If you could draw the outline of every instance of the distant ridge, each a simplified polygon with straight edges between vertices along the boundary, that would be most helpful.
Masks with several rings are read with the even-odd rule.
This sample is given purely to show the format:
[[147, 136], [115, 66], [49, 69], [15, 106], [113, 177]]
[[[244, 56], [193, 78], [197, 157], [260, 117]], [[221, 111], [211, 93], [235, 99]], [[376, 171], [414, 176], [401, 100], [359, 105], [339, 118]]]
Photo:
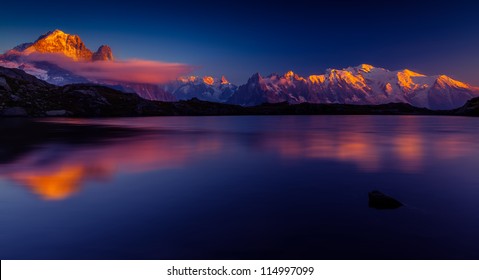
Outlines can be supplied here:
[[49, 84], [30, 75], [21, 70], [0, 67], [0, 117], [55, 117], [59, 116], [76, 117], [111, 117], [183, 115], [189, 116], [240, 115], [448, 115], [479, 116], [479, 98], [472, 99], [459, 109], [444, 111], [434, 111], [423, 108], [419, 108], [403, 103], [392, 103], [380, 105], [315, 104], [310, 103], [292, 104], [285, 102], [271, 104], [267, 103], [249, 107], [203, 101], [196, 98], [187, 101], [163, 102], [144, 99], [133, 93], [124, 93], [111, 88], [97, 85], [87, 84], [68, 85], [61, 87]]
[[452, 109], [462, 106], [467, 101], [479, 95], [479, 90], [467, 84], [453, 79], [445, 75], [427, 76], [407, 69], [396, 71], [391, 71], [365, 64], [354, 67], [349, 67], [341, 70], [335, 69], [327, 69], [325, 74], [302, 77], [290, 71], [282, 75], [274, 74], [264, 77], [257, 73], [252, 76], [245, 85], [240, 86], [238, 90], [228, 101], [229, 103], [250, 106], [265, 103], [287, 102], [294, 104], [306, 102], [310, 103], [341, 104], [355, 104], [359, 105], [395, 103], [407, 103], [417, 107], [423, 107], [431, 109]]
[[[180, 77], [176, 80], [159, 85], [126, 83], [109, 84], [109, 86], [127, 92], [135, 92], [145, 99], [164, 101], [187, 100], [193, 98], [206, 101], [226, 103], [247, 106], [253, 106], [265, 103], [274, 103], [287, 102], [291, 104], [309, 103], [332, 104], [373, 105], [392, 103], [406, 103], [414, 106], [437, 110], [449, 110], [463, 106], [469, 100], [479, 96], [479, 88], [443, 75], [429, 76], [407, 69], [392, 71], [366, 64], [342, 69], [328, 69], [322, 74], [303, 77], [291, 71], [282, 75], [274, 74], [265, 77], [256, 72], [244, 85], [238, 86], [230, 83], [224, 75], [220, 78], [209, 76], [200, 77], [194, 76]], [[88, 49], [78, 35], [71, 35], [57, 29], [46, 33], [32, 43], [21, 44], [0, 56], [0, 66], [19, 68], [38, 78], [57, 85], [65, 85], [75, 83], [93, 82], [84, 77], [76, 75], [60, 67], [53, 62], [30, 62], [21, 58], [36, 53], [46, 53], [59, 54], [78, 62], [114, 61], [112, 49], [106, 45], [101, 45], [95, 53]]]

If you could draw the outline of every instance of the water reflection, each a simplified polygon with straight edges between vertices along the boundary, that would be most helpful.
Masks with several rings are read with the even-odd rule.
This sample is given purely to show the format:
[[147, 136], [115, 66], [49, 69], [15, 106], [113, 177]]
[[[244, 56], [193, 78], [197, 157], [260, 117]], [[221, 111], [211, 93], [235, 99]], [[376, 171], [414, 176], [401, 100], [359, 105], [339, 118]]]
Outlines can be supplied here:
[[79, 190], [83, 181], [94, 179], [108, 178], [111, 174], [110, 170], [106, 170], [96, 169], [96, 167], [91, 168], [83, 165], [66, 165], [64, 166], [59, 166], [58, 169], [50, 170], [38, 170], [33, 169], [29, 171], [20, 171], [16, 173], [13, 173], [8, 177], [30, 188], [32, 192], [38, 195], [45, 200], [63, 200]]
[[278, 154], [286, 160], [306, 158], [315, 159], [331, 160], [354, 163], [363, 170], [368, 171], [378, 171], [381, 167], [381, 154], [378, 148], [374, 143], [376, 139], [367, 135], [353, 132], [348, 132], [332, 133], [329, 131], [325, 132], [317, 131], [317, 132], [291, 136], [283, 135], [272, 135], [262, 138], [261, 149], [269, 149]]
[[92, 182], [108, 183], [115, 174], [127, 174], [142, 173], [162, 169], [179, 168], [198, 155], [213, 155], [221, 150], [223, 143], [214, 137], [200, 137], [190, 134], [168, 134], [152, 131], [148, 133], [143, 132], [139, 135], [131, 135], [127, 138], [104, 140], [100, 142], [78, 145], [67, 145], [63, 143], [51, 143], [42, 145], [10, 163], [3, 164], [0, 171], [0, 178], [4, 178], [26, 187], [41, 198], [47, 200], [62, 200], [76, 193], [85, 183]]
[[[335, 124], [350, 126], [338, 129], [328, 125], [306, 129], [301, 131], [282, 133], [269, 133], [261, 136], [260, 149], [266, 149], [278, 154], [287, 161], [295, 159], [316, 159], [337, 161], [354, 164], [361, 170], [365, 172], [378, 172], [386, 170], [394, 170], [407, 173], [419, 173], [423, 170], [425, 161], [448, 159], [454, 159], [464, 157], [475, 151], [476, 144], [474, 140], [475, 136], [467, 131], [457, 131], [432, 130], [430, 121], [435, 122], [431, 119], [412, 117], [397, 117], [395, 123], [384, 126], [377, 123], [371, 122], [371, 117], [360, 117], [359, 121], [348, 117]], [[446, 128], [450, 127], [446, 124]]]
[[[438, 126], [437, 120], [417, 117], [289, 117], [289, 119], [260, 117], [253, 122], [251, 118], [228, 118], [157, 118], [126, 120], [109, 120], [116, 125], [131, 125], [149, 128], [147, 133], [132, 134], [124, 137], [110, 139], [107, 135], [99, 141], [80, 145], [52, 139], [32, 149], [30, 144], [26, 153], [1, 165], [0, 177], [26, 187], [41, 198], [47, 200], [62, 200], [76, 193], [88, 182], [107, 182], [117, 174], [141, 173], [164, 169], [177, 169], [186, 168], [191, 161], [215, 158], [222, 161], [233, 169], [242, 167], [235, 165], [235, 155], [264, 156], [268, 155], [279, 158], [287, 162], [307, 159], [311, 160], [332, 161], [355, 165], [361, 172], [381, 172], [386, 170], [409, 173], [420, 173], [427, 163], [435, 160], [459, 158], [468, 155], [477, 148], [473, 134], [458, 130], [449, 130], [448, 120]], [[84, 120], [81, 122], [99, 122], [105, 125], [112, 125], [106, 121]]]

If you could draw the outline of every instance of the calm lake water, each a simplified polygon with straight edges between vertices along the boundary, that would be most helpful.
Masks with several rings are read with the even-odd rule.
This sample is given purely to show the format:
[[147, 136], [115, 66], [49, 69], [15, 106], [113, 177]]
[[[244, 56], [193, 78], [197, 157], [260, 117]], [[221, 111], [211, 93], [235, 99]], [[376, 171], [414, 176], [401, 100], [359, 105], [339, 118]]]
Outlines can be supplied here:
[[[17, 153], [0, 159], [0, 259], [445, 259], [479, 259], [479, 118], [407, 116], [245, 116], [240, 117], [164, 117], [85, 120], [56, 119], [43, 121], [139, 129], [111, 137], [107, 134], [87, 141], [72, 141], [53, 137], [15, 149]], [[377, 210], [368, 207], [368, 191], [379, 190], [403, 202], [407, 206], [394, 210]]]

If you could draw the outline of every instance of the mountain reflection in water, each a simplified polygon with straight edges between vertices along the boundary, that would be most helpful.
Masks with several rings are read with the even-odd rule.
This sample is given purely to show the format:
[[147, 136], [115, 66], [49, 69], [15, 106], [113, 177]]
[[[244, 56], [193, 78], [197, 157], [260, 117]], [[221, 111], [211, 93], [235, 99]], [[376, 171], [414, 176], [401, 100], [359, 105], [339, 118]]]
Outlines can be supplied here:
[[25, 186], [41, 198], [47, 200], [59, 200], [64, 199], [79, 191], [84, 184], [89, 181], [106, 182], [118, 173], [141, 173], [159, 169], [181, 167], [184, 163], [197, 155], [204, 154], [211, 155], [221, 150], [222, 143], [216, 138], [200, 136], [190, 133], [180, 135], [167, 131], [152, 131], [132, 131], [120, 138], [115, 137], [111, 139], [107, 135], [93, 142], [77, 144], [60, 143], [53, 139], [39, 146], [11, 162], [2, 165], [0, 176], [13, 181], [20, 185]]
[[[85, 126], [99, 124], [106, 128], [126, 126], [143, 130], [133, 130], [119, 137], [111, 137], [108, 133], [93, 141], [86, 143], [66, 143], [65, 139], [51, 138], [18, 157], [1, 165], [0, 176], [26, 187], [41, 198], [48, 200], [62, 200], [81, 190], [85, 182], [91, 181], [106, 182], [118, 173], [142, 173], [159, 169], [180, 168], [191, 160], [199, 160], [203, 157], [222, 157], [232, 150], [246, 149], [255, 153], [271, 153], [286, 162], [302, 159], [320, 159], [354, 164], [362, 172], [378, 172], [387, 168], [407, 173], [421, 172], [426, 158], [437, 160], [456, 158], [466, 155], [476, 148], [468, 144], [474, 142], [473, 135], [451, 130], [446, 132], [440, 137], [422, 131], [420, 118], [410, 117], [396, 117], [393, 126], [383, 126], [378, 118], [362, 117], [348, 117], [341, 128], [334, 127], [328, 121], [328, 117], [315, 117], [299, 119], [292, 118], [283, 120], [266, 117], [261, 121], [251, 125], [241, 121], [234, 126], [235, 118], [225, 118], [210, 126], [198, 120], [183, 118], [168, 118], [132, 119], [130, 123], [120, 120], [77, 120], [61, 119], [59, 123], [69, 125], [73, 129], [80, 124]], [[48, 121], [53, 126], [48, 129], [55, 129], [55, 122]], [[168, 124], [168, 120], [173, 120], [173, 124]], [[176, 128], [170, 126], [176, 124], [180, 125]], [[214, 119], [203, 118], [209, 122]], [[231, 126], [227, 122], [232, 121]]]
[[[1, 176], [27, 187], [34, 193], [47, 200], [57, 200], [66, 198], [80, 190], [85, 181], [106, 181], [117, 173], [141, 173], [153, 170], [168, 168], [179, 168], [188, 161], [200, 157], [220, 156], [225, 149], [237, 148], [266, 151], [279, 155], [285, 161], [304, 158], [318, 159], [352, 163], [365, 172], [377, 172], [389, 167], [403, 172], [420, 172], [426, 155], [441, 159], [456, 158], [466, 155], [471, 147], [463, 144], [473, 142], [472, 135], [452, 131], [444, 134], [440, 138], [421, 132], [420, 123], [416, 123], [414, 118], [406, 117], [399, 117], [394, 127], [383, 127], [370, 118], [364, 117], [358, 122], [351, 116], [345, 126], [338, 130], [319, 117], [305, 122], [284, 124], [287, 129], [272, 130], [266, 124], [264, 131], [254, 129], [241, 131], [237, 134], [233, 134], [229, 126], [225, 132], [202, 127], [186, 130], [169, 128], [160, 130], [151, 122], [157, 120], [161, 127], [162, 119], [149, 118], [147, 123], [138, 126], [146, 130], [130, 131], [124, 138], [112, 137], [107, 134], [94, 141], [79, 144], [65, 143], [52, 139], [10, 162], [3, 164], [0, 172]], [[119, 121], [113, 119], [96, 121], [106, 127], [137, 124], [136, 119]], [[60, 121], [75, 128], [75, 124], [91, 125], [92, 120], [66, 120]], [[188, 119], [184, 118], [180, 125], [188, 127]], [[383, 129], [385, 133], [374, 133], [378, 129]]]
[[[0, 258], [7, 259], [463, 259], [478, 259], [479, 214], [479, 174], [477, 168], [479, 161], [479, 118], [407, 116], [244, 116], [240, 117], [168, 117], [101, 119], [50, 119], [33, 122], [14, 120], [0, 120]], [[378, 190], [399, 200], [405, 206], [394, 210], [376, 210], [368, 207], [368, 192]]]

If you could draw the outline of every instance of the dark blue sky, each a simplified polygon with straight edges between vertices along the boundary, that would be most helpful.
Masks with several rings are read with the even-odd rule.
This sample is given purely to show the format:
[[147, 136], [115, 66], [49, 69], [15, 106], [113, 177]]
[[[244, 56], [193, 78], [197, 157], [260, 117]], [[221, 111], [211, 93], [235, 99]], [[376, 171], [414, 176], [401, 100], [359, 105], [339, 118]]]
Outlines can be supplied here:
[[5, 51], [22, 42], [32, 41], [45, 32], [58, 28], [68, 33], [80, 35], [90, 49], [95, 49], [102, 44], [109, 44], [119, 59], [140, 58], [184, 63], [199, 66], [195, 74], [225, 75], [236, 83], [243, 83], [255, 72], [269, 74], [273, 72], [282, 73], [290, 69], [303, 75], [323, 73], [326, 68], [340, 68], [366, 63], [394, 70], [408, 68], [427, 74], [445, 74], [479, 86], [479, 4], [457, 1], [424, 3], [404, 1], [393, 2], [356, 1], [328, 2], [295, 0], [287, 2], [257, 3], [246, 1], [229, 2], [205, 1], [169, 1], [165, 3], [151, 3], [139, 1], [117, 1], [113, 3], [97, 3], [89, 0], [77, 1], [26, 1], [4, 1], [0, 21], [0, 51]]

